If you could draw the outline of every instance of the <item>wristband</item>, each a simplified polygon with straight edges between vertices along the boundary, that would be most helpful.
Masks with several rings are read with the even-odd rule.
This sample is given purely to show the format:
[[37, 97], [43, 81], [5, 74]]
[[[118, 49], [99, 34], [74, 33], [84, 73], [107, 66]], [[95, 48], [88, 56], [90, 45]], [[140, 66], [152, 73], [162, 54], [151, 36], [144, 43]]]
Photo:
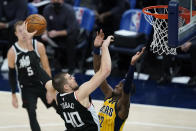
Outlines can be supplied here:
[[131, 65], [129, 68], [129, 69], [124, 81], [122, 82], [124, 82], [123, 89], [124, 93], [128, 94], [131, 93], [131, 94], [135, 91], [133, 89], [134, 87], [132, 85], [134, 74], [134, 66]]
[[97, 55], [100, 55], [100, 47], [94, 47], [93, 49], [93, 53]]

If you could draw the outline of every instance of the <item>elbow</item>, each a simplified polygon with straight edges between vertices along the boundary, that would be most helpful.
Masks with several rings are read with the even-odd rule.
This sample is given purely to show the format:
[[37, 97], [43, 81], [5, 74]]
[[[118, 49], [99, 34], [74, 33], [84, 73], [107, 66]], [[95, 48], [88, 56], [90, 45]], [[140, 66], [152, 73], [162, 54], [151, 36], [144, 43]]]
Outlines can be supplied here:
[[110, 74], [111, 72], [111, 67], [108, 67], [104, 69], [104, 75], [106, 79]]
[[109, 76], [111, 72], [111, 68], [112, 67], [108, 68], [107, 72], [107, 76]]

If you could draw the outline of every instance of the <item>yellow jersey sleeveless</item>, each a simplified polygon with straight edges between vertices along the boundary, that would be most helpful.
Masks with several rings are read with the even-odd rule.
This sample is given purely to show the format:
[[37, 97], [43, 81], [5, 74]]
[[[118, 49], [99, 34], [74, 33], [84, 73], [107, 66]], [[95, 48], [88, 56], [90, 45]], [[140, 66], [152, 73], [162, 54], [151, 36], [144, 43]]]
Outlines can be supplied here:
[[120, 119], [118, 115], [117, 114], [116, 108], [117, 102], [118, 101], [113, 100], [112, 96], [111, 98], [109, 98], [105, 100], [103, 105], [99, 112], [98, 117], [99, 117], [100, 127], [100, 131], [122, 131], [122, 130], [124, 126], [125, 120]]

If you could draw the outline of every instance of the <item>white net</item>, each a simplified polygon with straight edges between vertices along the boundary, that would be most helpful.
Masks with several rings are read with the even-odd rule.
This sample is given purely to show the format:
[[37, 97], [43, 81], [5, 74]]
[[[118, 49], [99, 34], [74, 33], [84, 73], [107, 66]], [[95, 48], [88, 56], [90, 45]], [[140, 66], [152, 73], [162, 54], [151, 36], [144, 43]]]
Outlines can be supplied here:
[[[176, 48], [172, 48], [168, 46], [168, 19], [163, 19], [155, 18], [154, 16], [145, 14], [145, 19], [152, 25], [154, 29], [153, 40], [150, 46], [150, 49], [154, 52], [152, 53], [157, 53], [159, 55], [165, 54], [167, 55], [171, 54], [172, 55], [176, 55]], [[148, 12], [158, 14], [168, 14], [168, 8], [153, 8], [155, 9], [146, 10], [146, 12]], [[184, 19], [179, 18], [179, 27], [183, 25], [184, 23]]]

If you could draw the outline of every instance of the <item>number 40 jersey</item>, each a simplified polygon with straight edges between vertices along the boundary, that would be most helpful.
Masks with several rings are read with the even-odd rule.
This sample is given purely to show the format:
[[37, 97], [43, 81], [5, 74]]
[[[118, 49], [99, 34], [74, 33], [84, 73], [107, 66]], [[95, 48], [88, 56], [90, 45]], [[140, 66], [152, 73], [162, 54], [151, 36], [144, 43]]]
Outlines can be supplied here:
[[[57, 112], [65, 122], [65, 125], [67, 129], [67, 131], [100, 131], [99, 126], [99, 120], [94, 107], [92, 104], [87, 108], [80, 104], [76, 97], [75, 92], [71, 93], [66, 93], [62, 94], [58, 93], [57, 95], [57, 99], [58, 107]], [[89, 97], [90, 101], [91, 103], [91, 99]]]

